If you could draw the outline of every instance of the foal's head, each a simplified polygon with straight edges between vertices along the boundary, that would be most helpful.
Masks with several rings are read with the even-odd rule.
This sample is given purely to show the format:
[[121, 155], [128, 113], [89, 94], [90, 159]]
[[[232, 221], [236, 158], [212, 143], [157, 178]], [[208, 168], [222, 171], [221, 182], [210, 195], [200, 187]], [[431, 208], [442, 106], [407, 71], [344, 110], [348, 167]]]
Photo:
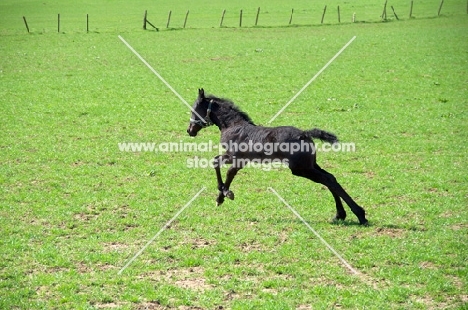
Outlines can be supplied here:
[[192, 110], [189, 127], [188, 126], [187, 133], [191, 136], [197, 136], [198, 131], [213, 124], [210, 117], [211, 111], [212, 99], [206, 98], [203, 89], [199, 89], [198, 97], [193, 105]]

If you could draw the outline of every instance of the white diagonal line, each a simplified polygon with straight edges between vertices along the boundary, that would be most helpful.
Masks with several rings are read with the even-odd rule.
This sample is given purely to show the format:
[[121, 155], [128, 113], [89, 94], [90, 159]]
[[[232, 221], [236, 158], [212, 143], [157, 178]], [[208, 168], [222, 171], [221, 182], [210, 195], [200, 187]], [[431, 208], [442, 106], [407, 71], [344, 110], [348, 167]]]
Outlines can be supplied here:
[[207, 187], [203, 187], [200, 191], [193, 196], [191, 200], [186, 203], [164, 226], [146, 243], [144, 247], [133, 256], [118, 273], [120, 275], [137, 257], [142, 254], [145, 249], [164, 231], [168, 228], [173, 221], [195, 200], [206, 188]]
[[295, 99], [320, 75], [344, 50], [353, 42], [356, 37], [355, 35], [347, 44], [343, 46], [339, 52], [331, 59], [326, 63], [324, 67], [305, 84], [296, 95], [295, 95], [287, 102], [285, 106], [283, 106], [281, 110], [273, 117], [266, 123], [269, 124], [275, 120]]
[[342, 262], [353, 274], [358, 275], [359, 275], [359, 272], [352, 267], [338, 252], [319, 235], [302, 217], [301, 215], [286, 202], [283, 197], [280, 196], [272, 187], [268, 187], [268, 189], [274, 193], [295, 215], [309, 228], [324, 245]]
[[187, 102], [166, 80], [141, 56], [123, 37], [119, 35], [119, 39], [141, 60], [162, 82], [184, 103], [199, 119], [206, 123], [205, 119], [200, 116]]

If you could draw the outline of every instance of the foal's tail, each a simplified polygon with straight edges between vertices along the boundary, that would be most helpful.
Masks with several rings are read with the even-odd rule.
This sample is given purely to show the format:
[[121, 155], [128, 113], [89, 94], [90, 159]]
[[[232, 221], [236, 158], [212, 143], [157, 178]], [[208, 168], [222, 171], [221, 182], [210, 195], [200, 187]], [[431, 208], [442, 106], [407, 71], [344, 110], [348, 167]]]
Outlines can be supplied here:
[[333, 144], [334, 143], [338, 142], [338, 140], [337, 136], [332, 133], [316, 128], [313, 129], [304, 131], [308, 137], [315, 138], [317, 138], [323, 141], [325, 141]]

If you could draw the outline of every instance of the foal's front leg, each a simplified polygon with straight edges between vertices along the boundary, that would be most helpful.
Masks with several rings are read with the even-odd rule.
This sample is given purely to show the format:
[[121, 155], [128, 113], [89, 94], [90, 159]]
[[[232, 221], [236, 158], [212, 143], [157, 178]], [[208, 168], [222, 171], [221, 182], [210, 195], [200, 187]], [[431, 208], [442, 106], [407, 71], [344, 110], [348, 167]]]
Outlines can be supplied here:
[[223, 155], [219, 155], [214, 158], [214, 166], [216, 173], [218, 185], [219, 194], [216, 200], [218, 206], [224, 202], [224, 198], [227, 197], [232, 200], [234, 199], [234, 193], [228, 189], [239, 169], [239, 168], [232, 166], [228, 169], [226, 177], [226, 181], [227, 182], [223, 183], [220, 169], [221, 164], [231, 164], [232, 162], [230, 155], [225, 154]]

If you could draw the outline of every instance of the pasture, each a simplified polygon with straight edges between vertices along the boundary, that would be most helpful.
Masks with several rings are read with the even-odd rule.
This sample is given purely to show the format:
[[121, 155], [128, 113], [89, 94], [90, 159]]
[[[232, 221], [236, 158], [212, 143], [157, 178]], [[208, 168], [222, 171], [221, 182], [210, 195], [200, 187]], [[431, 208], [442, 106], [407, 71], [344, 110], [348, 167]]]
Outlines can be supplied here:
[[[436, 18], [439, 1], [421, 4], [411, 20], [406, 12], [400, 21], [379, 22], [384, 1], [372, 6], [363, 1], [341, 6], [349, 21], [339, 24], [327, 16], [325, 25], [319, 23], [324, 3], [308, 5], [305, 1], [277, 4], [265, 1], [230, 4], [228, 12], [248, 7], [246, 27], [237, 27], [237, 16], [227, 16], [224, 29], [217, 27], [223, 3], [177, 1], [163, 4], [153, 14], [151, 2], [85, 2], [71, 5], [39, 1], [20, 2], [4, 1], [0, 6], [0, 308], [5, 309], [173, 309], [442, 309], [463, 309], [467, 308], [468, 249], [467, 183], [468, 139], [468, 20], [464, 1], [445, 1], [441, 16]], [[293, 176], [287, 168], [241, 170], [231, 186], [237, 197], [215, 208], [217, 192], [214, 169], [187, 168], [187, 161], [196, 157], [211, 159], [219, 152], [127, 152], [119, 150], [119, 142], [183, 143], [219, 141], [217, 127], [206, 128], [194, 139], [186, 134], [191, 111], [118, 39], [119, 34], [191, 104], [202, 86], [207, 93], [231, 99], [258, 124], [265, 124], [355, 35], [356, 39], [271, 125], [291, 125], [304, 129], [318, 127], [335, 133], [344, 142], [355, 142], [356, 152], [320, 152], [317, 163], [332, 173], [355, 200], [365, 208], [370, 225], [363, 228], [347, 207], [348, 217], [344, 222], [331, 222], [335, 209], [332, 195], [322, 186]], [[268, 188], [274, 188], [360, 275], [352, 274]], [[205, 190], [119, 275], [125, 264], [204, 186]], [[173, 23], [181, 25], [186, 9], [191, 11], [187, 29], [164, 29], [167, 10], [175, 10]], [[161, 27], [159, 32], [140, 29], [144, 10], [149, 9], [149, 20]], [[260, 27], [251, 27], [257, 6], [265, 7]], [[297, 21], [287, 26], [291, 5], [297, 6]], [[90, 34], [83, 30], [86, 12], [92, 17]], [[63, 31], [57, 34], [56, 13], [61, 13]], [[26, 33], [21, 17], [26, 15], [32, 33]], [[354, 11], [362, 22], [350, 23], [350, 16]], [[407, 2], [395, 1], [395, 9], [409, 6]], [[341, 3], [328, 1], [330, 9]]]

